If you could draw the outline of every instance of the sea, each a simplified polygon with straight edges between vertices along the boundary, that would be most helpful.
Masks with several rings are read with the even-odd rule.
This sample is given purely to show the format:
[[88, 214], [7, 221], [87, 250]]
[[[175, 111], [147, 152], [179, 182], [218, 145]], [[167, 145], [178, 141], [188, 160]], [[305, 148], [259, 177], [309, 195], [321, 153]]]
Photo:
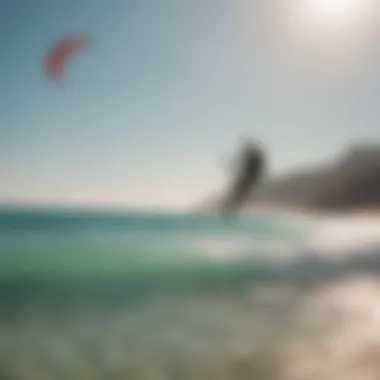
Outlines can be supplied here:
[[0, 209], [0, 380], [90, 380], [95, 379], [114, 380], [224, 380], [241, 379], [330, 380], [380, 379], [380, 215], [339, 215], [329, 216], [289, 213], [262, 210], [248, 214], [223, 217], [217, 213], [132, 211], [88, 209], [63, 209], [11, 208]]

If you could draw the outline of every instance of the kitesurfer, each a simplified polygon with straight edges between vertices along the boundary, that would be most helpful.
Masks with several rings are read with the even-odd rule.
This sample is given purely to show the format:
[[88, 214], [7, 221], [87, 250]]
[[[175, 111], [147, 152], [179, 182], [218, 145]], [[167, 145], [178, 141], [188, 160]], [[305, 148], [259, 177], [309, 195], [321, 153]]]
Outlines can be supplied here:
[[265, 156], [263, 150], [258, 144], [247, 140], [244, 144], [241, 155], [240, 163], [237, 172], [236, 180], [234, 181], [222, 207], [223, 211], [228, 212], [235, 211], [245, 204], [248, 199], [257, 185], [263, 174], [265, 163]]

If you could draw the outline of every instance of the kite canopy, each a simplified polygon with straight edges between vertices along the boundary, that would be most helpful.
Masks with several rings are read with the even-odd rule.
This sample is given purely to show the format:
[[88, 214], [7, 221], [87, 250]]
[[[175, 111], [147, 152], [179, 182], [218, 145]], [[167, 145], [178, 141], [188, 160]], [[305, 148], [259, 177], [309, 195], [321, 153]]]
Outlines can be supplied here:
[[56, 77], [60, 76], [63, 72], [67, 61], [73, 55], [79, 51], [83, 50], [86, 47], [87, 43], [86, 39], [83, 37], [77, 36], [75, 37], [69, 37], [62, 40], [55, 44], [48, 52], [46, 56], [44, 68], [46, 75]]

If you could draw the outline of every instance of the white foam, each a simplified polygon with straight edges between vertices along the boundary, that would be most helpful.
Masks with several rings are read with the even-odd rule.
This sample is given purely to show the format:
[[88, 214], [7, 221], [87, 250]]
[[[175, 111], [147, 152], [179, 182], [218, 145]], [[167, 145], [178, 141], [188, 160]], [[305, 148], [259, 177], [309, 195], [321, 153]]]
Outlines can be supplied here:
[[314, 334], [309, 333], [292, 340], [287, 348], [284, 372], [284, 379], [301, 380], [308, 378], [313, 379], [335, 379], [364, 380], [378, 378], [379, 370], [378, 364], [380, 341], [380, 305], [379, 301], [380, 287], [378, 279], [362, 276], [325, 286], [317, 289], [308, 296], [300, 315], [302, 321]]
[[327, 218], [319, 222], [319, 225], [308, 235], [308, 246], [316, 250], [334, 252], [334, 253], [347, 251], [358, 248], [363, 248], [379, 244], [380, 246], [380, 217], [372, 217], [356, 216], [344, 217]]
[[[187, 243], [185, 236], [180, 242], [181, 246], [186, 242], [191, 251], [197, 252], [202, 256], [206, 255], [213, 260], [233, 260], [241, 258], [249, 258], [253, 260], [262, 259], [272, 260], [277, 263], [291, 259], [304, 258], [306, 254], [315, 254], [319, 256], [327, 256], [333, 258], [340, 257], [344, 258], [351, 254], [359, 254], [374, 246], [380, 246], [380, 217], [350, 216], [340, 216], [328, 217], [319, 215], [295, 214], [277, 214], [273, 213], [260, 215], [258, 220], [264, 219], [274, 227], [273, 234], [256, 234], [253, 223], [252, 230], [248, 229], [243, 235], [223, 234], [213, 234], [206, 236], [191, 237]], [[248, 224], [251, 218], [247, 218]]]

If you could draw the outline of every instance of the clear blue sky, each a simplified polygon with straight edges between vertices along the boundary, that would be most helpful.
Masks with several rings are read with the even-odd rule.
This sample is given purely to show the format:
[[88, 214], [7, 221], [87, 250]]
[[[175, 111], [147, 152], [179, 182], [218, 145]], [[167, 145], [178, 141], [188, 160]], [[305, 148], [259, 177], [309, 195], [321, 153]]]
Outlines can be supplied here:
[[[272, 171], [314, 161], [334, 154], [348, 139], [380, 139], [380, 76], [379, 35], [374, 29], [368, 32], [358, 48], [349, 37], [332, 43], [329, 38], [309, 39], [301, 32], [288, 31], [279, 0], [31, 0], [2, 0], [0, 6], [0, 201], [47, 203], [92, 203], [134, 206], [175, 206], [196, 203], [210, 192], [221, 187], [227, 178], [227, 159], [236, 149], [242, 136], [259, 137], [270, 150]], [[42, 63], [47, 49], [60, 37], [81, 33], [91, 38], [92, 44], [88, 50], [75, 56], [68, 64], [62, 85], [50, 82], [43, 76]]]

